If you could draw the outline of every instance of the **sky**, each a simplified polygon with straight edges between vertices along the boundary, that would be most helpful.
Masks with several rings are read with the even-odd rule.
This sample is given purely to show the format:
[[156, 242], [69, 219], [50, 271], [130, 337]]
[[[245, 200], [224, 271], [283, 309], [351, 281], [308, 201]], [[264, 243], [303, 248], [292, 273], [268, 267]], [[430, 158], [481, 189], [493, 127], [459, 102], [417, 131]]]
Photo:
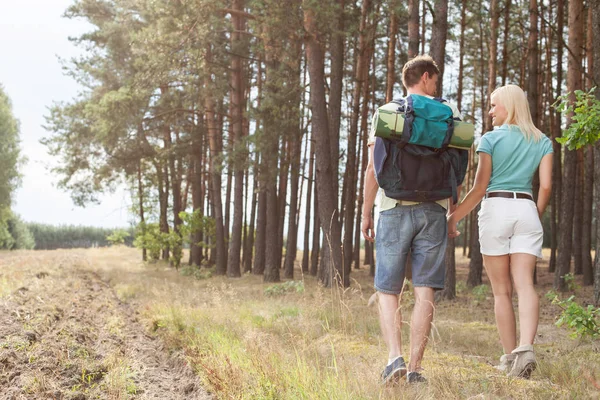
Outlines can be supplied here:
[[91, 205], [85, 208], [75, 206], [67, 192], [57, 188], [58, 177], [53, 175], [49, 169], [57, 160], [49, 155], [45, 146], [39, 143], [40, 139], [49, 134], [43, 127], [45, 121], [44, 116], [49, 114], [48, 109], [54, 102], [68, 101], [74, 98], [81, 89], [74, 80], [64, 74], [59, 59], [69, 59], [80, 54], [80, 50], [67, 39], [92, 30], [92, 26], [85, 22], [61, 17], [73, 0], [0, 0], [0, 83], [12, 102], [14, 116], [20, 121], [21, 153], [28, 158], [28, 163], [20, 170], [23, 175], [22, 184], [13, 197], [12, 209], [25, 221], [59, 225], [80, 225], [104, 227], [123, 227], [129, 224], [128, 207], [131, 201], [126, 191], [122, 189], [113, 194], [102, 196], [100, 205]]

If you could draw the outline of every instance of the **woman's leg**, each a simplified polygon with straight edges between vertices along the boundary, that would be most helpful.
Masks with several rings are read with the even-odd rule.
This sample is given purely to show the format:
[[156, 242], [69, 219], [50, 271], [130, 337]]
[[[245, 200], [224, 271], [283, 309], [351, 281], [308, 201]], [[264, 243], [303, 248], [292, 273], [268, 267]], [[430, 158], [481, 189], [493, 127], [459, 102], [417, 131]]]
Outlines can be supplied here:
[[494, 297], [494, 306], [496, 321], [501, 343], [505, 354], [510, 354], [516, 347], [516, 328], [515, 317], [512, 302], [512, 286], [510, 274], [509, 255], [495, 256], [489, 256], [483, 255], [483, 260], [486, 272], [491, 284]]
[[515, 288], [518, 298], [519, 321], [520, 329], [520, 340], [519, 345], [532, 345], [537, 331], [539, 316], [539, 300], [538, 295], [534, 288], [533, 281], [533, 275], [536, 262], [536, 256], [524, 253], [515, 253], [510, 256], [510, 271], [513, 278]]

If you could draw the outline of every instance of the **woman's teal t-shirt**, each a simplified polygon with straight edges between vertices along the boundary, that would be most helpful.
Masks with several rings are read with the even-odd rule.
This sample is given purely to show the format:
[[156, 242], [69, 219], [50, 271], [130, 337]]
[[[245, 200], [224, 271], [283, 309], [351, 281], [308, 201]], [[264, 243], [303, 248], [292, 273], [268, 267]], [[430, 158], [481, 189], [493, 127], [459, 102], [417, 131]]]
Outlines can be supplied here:
[[517, 126], [506, 124], [482, 136], [477, 153], [483, 152], [492, 155], [492, 172], [487, 191], [510, 191], [532, 193], [532, 182], [533, 176], [544, 156], [553, 152], [552, 143], [550, 139], [544, 135], [537, 142], [532, 138], [529, 142]]

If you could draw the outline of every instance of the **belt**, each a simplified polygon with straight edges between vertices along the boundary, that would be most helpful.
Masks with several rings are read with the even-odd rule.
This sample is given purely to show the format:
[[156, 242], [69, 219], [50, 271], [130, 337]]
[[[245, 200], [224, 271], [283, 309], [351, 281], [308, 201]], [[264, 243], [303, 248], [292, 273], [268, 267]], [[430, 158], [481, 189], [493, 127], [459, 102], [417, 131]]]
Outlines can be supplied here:
[[[419, 205], [424, 203], [425, 202], [421, 202], [402, 200], [396, 200], [397, 205], [404, 206]], [[442, 200], [434, 201], [431, 202], [439, 204], [441, 206], [445, 209], [449, 208], [448, 207], [448, 202], [447, 198]]]
[[530, 195], [526, 193], [512, 192], [490, 192], [486, 193], [485, 198], [491, 198], [498, 197], [502, 198], [521, 199], [525, 199], [533, 201], [533, 197]]

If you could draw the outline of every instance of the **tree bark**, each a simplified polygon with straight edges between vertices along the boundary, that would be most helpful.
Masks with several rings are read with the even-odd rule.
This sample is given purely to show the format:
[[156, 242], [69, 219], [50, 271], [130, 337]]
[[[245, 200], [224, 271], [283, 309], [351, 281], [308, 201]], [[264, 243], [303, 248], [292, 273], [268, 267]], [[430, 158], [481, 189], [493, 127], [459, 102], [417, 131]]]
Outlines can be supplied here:
[[538, 92], [538, 77], [539, 73], [538, 58], [538, 7], [537, 0], [529, 0], [529, 27], [528, 50], [528, 66], [527, 91], [527, 97], [529, 102], [529, 106], [533, 123], [537, 126], [539, 126], [540, 122], [538, 111], [538, 103], [539, 99]]
[[503, 39], [502, 62], [502, 71], [501, 75], [502, 79], [502, 86], [505, 86], [508, 72], [508, 48], [510, 29], [510, 20], [511, 0], [505, 0], [504, 29]]
[[[231, 45], [230, 97], [230, 120], [232, 148], [233, 153], [232, 166], [234, 178], [233, 209], [233, 219], [231, 227], [231, 235], [229, 243], [229, 251], [227, 265], [227, 276], [232, 277], [241, 277], [241, 258], [244, 198], [244, 179], [245, 173], [244, 162], [247, 158], [246, 149], [244, 142], [243, 117], [245, 98], [243, 81], [244, 55], [244, 44], [242, 40], [242, 35], [245, 30], [245, 18], [234, 12], [231, 15], [232, 30], [230, 39]], [[244, 0], [232, 0], [231, 6], [233, 11], [244, 11]]]
[[[318, 267], [319, 265], [320, 243], [321, 238], [320, 234], [321, 230], [320, 226], [318, 204], [318, 197], [316, 194], [317, 188], [316, 179], [314, 186], [315, 186], [314, 207], [313, 211], [314, 215], [312, 246], [311, 256], [310, 275], [313, 276], [317, 276], [319, 272]], [[315, 162], [316, 165], [316, 159]]]
[[339, 221], [337, 202], [338, 195], [332, 191], [335, 174], [331, 169], [330, 156], [330, 142], [326, 101], [325, 96], [324, 55], [321, 47], [315, 12], [311, 7], [308, 1], [304, 1], [304, 25], [307, 33], [305, 39], [307, 61], [310, 79], [310, 103], [312, 115], [313, 129], [315, 130], [316, 146], [317, 196], [319, 204], [319, 218], [328, 250], [330, 255], [323, 266], [326, 270], [323, 283], [326, 287], [330, 287], [336, 283], [343, 286], [343, 271], [341, 247], [341, 229]]
[[[204, 219], [204, 200], [205, 192], [203, 174], [204, 153], [202, 125], [195, 127], [192, 140], [192, 148], [193, 146], [191, 161], [192, 166], [190, 172], [192, 175], [192, 207], [194, 211], [199, 210], [200, 218]], [[203, 240], [203, 234], [200, 230], [191, 234], [190, 253], [190, 264], [200, 267], [203, 259], [202, 248], [197, 244]]]
[[[587, 145], [584, 149], [584, 164], [583, 171], [584, 175], [583, 182], [583, 204], [582, 211], [583, 215], [582, 226], [582, 238], [580, 246], [581, 247], [582, 261], [583, 285], [588, 286], [593, 285], [593, 268], [591, 254], [591, 241], [592, 231], [593, 209], [594, 161], [594, 149], [593, 145]], [[593, 48], [593, 12], [591, 8], [591, 4], [588, 4], [588, 14], [586, 40], [586, 50], [588, 78], [586, 82], [587, 90], [595, 86], [593, 80], [594, 65]]]
[[578, 149], [576, 152], [577, 155], [575, 181], [575, 187], [573, 219], [573, 225], [572, 244], [574, 264], [574, 275], [583, 275], [582, 260], [582, 229], [583, 215], [582, 211], [583, 205], [583, 149]]
[[[497, 51], [498, 31], [499, 23], [498, 0], [491, 0], [490, 7], [490, 33], [488, 61], [488, 70], [487, 93], [484, 104], [484, 111], [489, 110], [490, 99], [491, 93], [496, 89], [497, 65]], [[485, 132], [493, 130], [491, 117], [485, 112], [483, 116], [485, 123]]]
[[[310, 256], [309, 252], [310, 248], [311, 215], [311, 208], [313, 204], [312, 197], [312, 189], [314, 185], [314, 180], [313, 178], [314, 174], [313, 170], [315, 149], [314, 148], [314, 139], [311, 137], [310, 144], [310, 153], [308, 161], [309, 165], [308, 170], [308, 174], [306, 178], [307, 182], [307, 192], [306, 203], [304, 241], [304, 248], [302, 264], [302, 271], [306, 273], [309, 271], [309, 264]], [[318, 231], [318, 226], [313, 226], [312, 229]]]
[[[551, 255], [549, 263], [549, 272], [554, 273], [556, 270], [558, 242], [558, 232], [560, 228], [560, 222], [559, 203], [562, 190], [562, 147], [555, 139], [562, 136], [561, 129], [561, 113], [553, 111], [554, 115], [552, 122], [552, 140], [554, 154], [553, 159], [553, 179], [551, 203], [552, 210], [552, 234]], [[556, 38], [557, 60], [562, 60], [563, 52], [563, 42], [562, 38], [564, 27], [564, 4], [563, 0], [557, 0], [557, 28]], [[563, 71], [562, 66], [562, 62], [557, 62], [556, 73], [556, 83], [557, 81], [555, 100], [562, 94]]]
[[437, 84], [437, 96], [443, 96], [443, 80], [445, 65], [445, 53], [448, 30], [448, 0], [435, 0], [434, 5], [434, 15], [432, 36], [430, 44], [430, 52], [440, 71], [439, 78]]
[[420, 0], [408, 0], [408, 12], [409, 16], [408, 25], [408, 56], [409, 60], [413, 58], [419, 54], [420, 24], [420, 15], [419, 11], [420, 7]]
[[[139, 212], [140, 222], [140, 226], [142, 226], [144, 230], [146, 229], [145, 225], [144, 202], [144, 190], [142, 178], [142, 162], [141, 159], [138, 163], [137, 173], [138, 192]], [[143, 247], [142, 252], [142, 258], [144, 262], [147, 261], [147, 249]]]
[[331, 61], [329, 103], [330, 150], [330, 155], [331, 167], [335, 177], [333, 190], [336, 194], [339, 190], [338, 181], [340, 142], [340, 130], [342, 110], [343, 78], [344, 78], [345, 40], [344, 28], [345, 18], [345, 0], [335, 0], [336, 6], [330, 45], [330, 55]]
[[[572, 252], [572, 241], [574, 196], [577, 159], [576, 152], [565, 149], [562, 191], [560, 227], [556, 272], [554, 283], [555, 290], [566, 291], [567, 287], [564, 277], [570, 270], [570, 263]], [[578, 49], [582, 47], [583, 28], [584, 24], [583, 5], [583, 0], [569, 0], [568, 21], [569, 31], [568, 48], [577, 50], [568, 54], [567, 90], [571, 93], [570, 100], [574, 102], [574, 91], [582, 88], [581, 69], [581, 57]], [[571, 124], [571, 116], [567, 116], [567, 124]]]
[[[600, 141], [597, 141], [594, 146], [594, 163], [596, 167], [594, 171], [594, 193], [595, 213], [597, 229], [596, 230], [596, 253], [594, 265], [594, 303], [598, 308], [600, 305], [600, 224], [598, 221], [600, 221]], [[593, 65], [597, 67], [593, 71], [593, 75], [596, 87], [600, 84], [600, 57], [600, 0], [590, 0], [589, 6], [592, 11], [593, 49]], [[596, 99], [600, 101], [600, 90], [596, 89], [595, 93]]]
[[451, 300], [456, 298], [456, 273], [455, 250], [455, 238], [448, 238], [448, 240], [445, 258], [446, 272], [445, 279], [444, 288], [441, 292], [440, 297], [447, 300]]
[[397, 4], [397, 0], [390, 0], [390, 21], [387, 54], [386, 88], [386, 94], [385, 99], [386, 103], [390, 102], [393, 98], [393, 93], [396, 74], [395, 70], [396, 38], [398, 31], [398, 27]]

